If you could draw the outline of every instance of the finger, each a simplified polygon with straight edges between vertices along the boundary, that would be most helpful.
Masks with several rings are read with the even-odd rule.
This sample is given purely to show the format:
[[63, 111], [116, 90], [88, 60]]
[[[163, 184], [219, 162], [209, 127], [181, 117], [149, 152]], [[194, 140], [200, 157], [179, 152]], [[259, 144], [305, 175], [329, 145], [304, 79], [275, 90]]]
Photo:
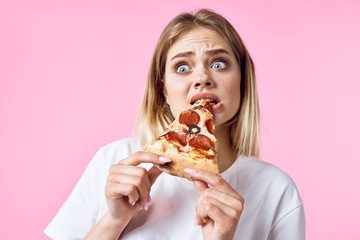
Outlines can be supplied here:
[[196, 212], [194, 217], [194, 221], [195, 225], [203, 225], [208, 223], [212, 220], [210, 218], [206, 216], [207, 217], [200, 217], [200, 215]]
[[203, 192], [204, 190], [209, 188], [208, 184], [205, 183], [205, 182], [198, 180], [193, 180], [193, 183], [195, 187], [199, 193]]
[[146, 171], [146, 169], [141, 167], [124, 164], [122, 164], [124, 162], [113, 165], [110, 169], [110, 173], [115, 173], [113, 174], [120, 173], [131, 175], [143, 176], [147, 174], [149, 178], [149, 186], [153, 186], [152, 185], [160, 174], [163, 172], [158, 168], [154, 166], [148, 171]]
[[229, 195], [210, 189], [204, 190], [198, 202], [198, 205], [205, 205], [210, 203], [218, 208], [228, 216], [232, 219], [237, 220], [239, 219], [243, 209], [243, 203], [239, 200]]
[[155, 166], [154, 166], [148, 171], [149, 183], [150, 181], [150, 186], [152, 186], [158, 177], [159, 177], [162, 172], [162, 171]]
[[147, 171], [145, 168], [136, 166], [120, 164], [116, 164], [112, 166], [111, 167], [109, 173], [109, 177], [114, 177], [112, 178], [116, 179], [116, 176], [124, 175], [135, 176], [142, 178], [146, 186], [149, 188], [151, 187], [150, 182]]
[[[144, 178], [136, 176], [126, 175], [117, 175], [115, 176], [111, 176], [113, 182], [119, 183], [120, 185], [123, 184], [129, 184], [135, 187], [139, 195], [139, 197], [137, 200], [140, 206], [144, 206], [149, 196], [150, 188], [150, 187], [148, 184], [150, 183], [146, 184]], [[146, 175], [145, 177], [148, 178]], [[131, 203], [133, 203], [132, 200]], [[149, 181], [148, 179], [146, 180]]]
[[[200, 207], [197, 203], [195, 214], [194, 217], [194, 221], [195, 225], [202, 225], [207, 223], [211, 220], [207, 215], [202, 212], [204, 211], [200, 211]], [[201, 213], [203, 214], [200, 214]]]
[[141, 163], [145, 163], [162, 164], [166, 163], [171, 161], [171, 160], [161, 156], [157, 154], [147, 152], [139, 151], [132, 154], [128, 157], [120, 161], [119, 160], [119, 164], [127, 164], [135, 166], [140, 164]]
[[139, 193], [137, 189], [133, 184], [127, 183], [121, 183], [123, 184], [115, 183], [111, 183], [106, 185], [106, 191], [105, 189], [106, 197], [108, 198], [115, 199], [119, 199], [124, 196], [127, 196], [129, 204], [133, 205], [139, 198]]
[[242, 196], [238, 194], [237, 198], [236, 198], [231, 195], [209, 188], [206, 188], [201, 194], [201, 198], [207, 199], [209, 201], [214, 201], [213, 204], [216, 204], [215, 200], [225, 205], [220, 205], [225, 207], [225, 206], [229, 207], [237, 212], [242, 212], [244, 203]]
[[132, 205], [133, 207], [138, 201], [140, 197], [138, 190], [133, 188], [134, 185], [129, 184], [125, 184], [126, 187], [130, 189], [131, 189], [131, 190], [127, 196], [128, 198], [128, 203]]
[[184, 169], [184, 171], [188, 172], [194, 180], [200, 180], [206, 183], [211, 185], [217, 190], [231, 195], [234, 197], [238, 198], [238, 194], [231, 186], [231, 185], [226, 182], [221, 176], [208, 172], [200, 170], [194, 169]]
[[204, 223], [209, 223], [210, 219], [220, 226], [227, 226], [231, 223], [230, 217], [225, 214], [219, 207], [214, 204], [210, 202], [201, 202], [203, 203], [197, 205], [196, 211], [197, 215], [197, 220]]

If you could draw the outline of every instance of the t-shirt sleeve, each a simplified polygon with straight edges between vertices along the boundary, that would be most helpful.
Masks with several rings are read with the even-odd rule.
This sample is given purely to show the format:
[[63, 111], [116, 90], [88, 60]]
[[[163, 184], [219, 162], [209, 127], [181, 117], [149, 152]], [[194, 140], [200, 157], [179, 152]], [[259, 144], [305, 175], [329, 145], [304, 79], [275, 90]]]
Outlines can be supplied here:
[[305, 240], [306, 236], [305, 235], [305, 217], [303, 205], [300, 205], [288, 213], [279, 220], [272, 228], [267, 239], [270, 240], [289, 240], [287, 239], [296, 240]]
[[106, 182], [106, 178], [107, 174], [105, 168], [103, 160], [104, 160], [102, 150], [100, 149], [89, 164], [78, 182], [68, 198], [60, 209], [55, 217], [43, 232], [52, 239], [57, 240], [70, 240], [83, 239], [91, 229], [95, 226], [99, 212], [99, 206], [103, 201], [104, 197], [104, 189]]

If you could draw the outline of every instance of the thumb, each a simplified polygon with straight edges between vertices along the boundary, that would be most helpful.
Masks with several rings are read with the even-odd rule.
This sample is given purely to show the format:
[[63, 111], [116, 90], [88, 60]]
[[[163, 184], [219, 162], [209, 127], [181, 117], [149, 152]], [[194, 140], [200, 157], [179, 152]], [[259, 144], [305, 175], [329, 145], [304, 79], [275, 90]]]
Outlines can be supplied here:
[[198, 192], [200, 193], [206, 189], [209, 188], [208, 184], [202, 181], [198, 180], [193, 180], [193, 183]]
[[150, 186], [152, 186], [158, 177], [162, 172], [162, 171], [155, 166], [154, 166], [148, 171], [148, 175], [150, 182]]

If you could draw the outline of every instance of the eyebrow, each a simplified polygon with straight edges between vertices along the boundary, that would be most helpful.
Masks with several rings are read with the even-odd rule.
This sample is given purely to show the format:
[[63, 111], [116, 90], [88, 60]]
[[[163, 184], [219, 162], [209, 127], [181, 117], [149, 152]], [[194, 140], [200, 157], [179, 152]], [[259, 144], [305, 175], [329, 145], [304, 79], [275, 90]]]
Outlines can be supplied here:
[[[223, 53], [224, 54], [230, 55], [230, 53], [224, 49], [212, 49], [214, 50], [209, 50], [205, 52], [208, 55], [212, 56]], [[194, 55], [194, 52], [188, 51], [190, 52], [182, 52], [178, 54], [173, 57], [172, 57], [170, 61], [171, 61], [177, 58], [185, 57], [189, 57]]]

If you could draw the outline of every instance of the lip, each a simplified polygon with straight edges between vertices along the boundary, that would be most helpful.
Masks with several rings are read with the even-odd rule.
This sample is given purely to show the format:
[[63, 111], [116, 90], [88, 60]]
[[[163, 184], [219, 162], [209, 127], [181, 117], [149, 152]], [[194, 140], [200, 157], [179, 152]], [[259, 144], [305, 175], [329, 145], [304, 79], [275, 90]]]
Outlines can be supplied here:
[[217, 110], [221, 108], [221, 103], [219, 98], [215, 95], [211, 93], [201, 93], [194, 95], [190, 100], [190, 104], [192, 104], [196, 101], [200, 99], [208, 99], [218, 102], [214, 105], [212, 105], [212, 110]]

